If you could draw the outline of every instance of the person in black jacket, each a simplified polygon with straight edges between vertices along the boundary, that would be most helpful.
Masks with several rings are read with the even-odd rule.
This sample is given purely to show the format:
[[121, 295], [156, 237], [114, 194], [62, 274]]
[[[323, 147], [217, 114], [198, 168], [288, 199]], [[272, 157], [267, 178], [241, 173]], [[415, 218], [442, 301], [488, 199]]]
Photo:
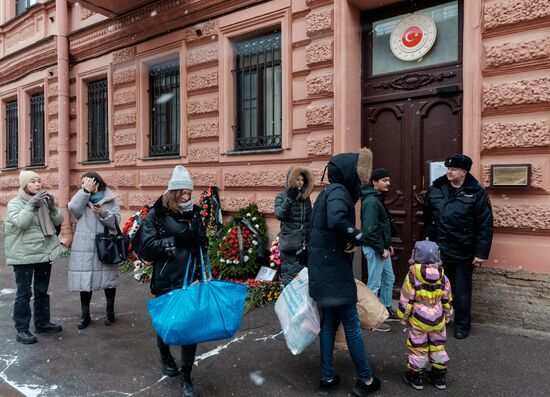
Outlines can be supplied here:
[[315, 203], [313, 211], [308, 251], [309, 294], [320, 305], [322, 314], [320, 338], [321, 360], [321, 379], [319, 389], [319, 395], [326, 395], [339, 383], [339, 377], [335, 374], [333, 362], [333, 350], [336, 331], [340, 323], [343, 325], [349, 352], [355, 365], [358, 379], [353, 391], [355, 396], [364, 396], [380, 389], [380, 381], [371, 372], [363, 339], [357, 308], [357, 292], [352, 267], [354, 246], [363, 245], [363, 234], [355, 228], [355, 204], [359, 199], [361, 184], [360, 180], [369, 180], [372, 164], [372, 153], [367, 149], [361, 149], [359, 153], [345, 153], [334, 156], [328, 164], [328, 178], [330, 183], [320, 194]]
[[296, 252], [301, 247], [309, 232], [312, 207], [310, 199], [310, 195], [313, 189], [313, 176], [310, 170], [306, 167], [294, 166], [288, 172], [286, 184], [286, 191], [277, 194], [275, 200], [275, 215], [277, 219], [281, 221], [279, 239], [279, 244], [281, 260], [282, 280], [285, 287], [302, 270], [303, 266], [296, 260]]
[[454, 320], [454, 336], [458, 339], [463, 339], [468, 336], [471, 325], [471, 304], [473, 267], [481, 265], [489, 257], [493, 233], [493, 219], [491, 205], [487, 194], [477, 181], [469, 172], [473, 162], [468, 156], [461, 154], [456, 154], [449, 157], [444, 163], [448, 170], [446, 175], [435, 180], [429, 189], [426, 197], [424, 212], [426, 237], [435, 242], [440, 246], [445, 273], [450, 279], [454, 296], [455, 315]]
[[[190, 254], [194, 258], [198, 258], [200, 246], [206, 251], [208, 244], [205, 229], [201, 220], [199, 207], [194, 205], [191, 199], [193, 183], [185, 166], [177, 165], [174, 170], [166, 192], [157, 200], [144, 221], [141, 232], [141, 248], [140, 252], [144, 260], [153, 261], [153, 272], [150, 287], [153, 294], [157, 297], [183, 286], [186, 268]], [[191, 379], [191, 373], [194, 362], [197, 344], [181, 346], [181, 371], [180, 384], [183, 397], [192, 397], [196, 395]], [[157, 334], [157, 345], [159, 349], [163, 375], [176, 376], [180, 372], [170, 352], [170, 348]], [[195, 267], [200, 270], [200, 265]]]

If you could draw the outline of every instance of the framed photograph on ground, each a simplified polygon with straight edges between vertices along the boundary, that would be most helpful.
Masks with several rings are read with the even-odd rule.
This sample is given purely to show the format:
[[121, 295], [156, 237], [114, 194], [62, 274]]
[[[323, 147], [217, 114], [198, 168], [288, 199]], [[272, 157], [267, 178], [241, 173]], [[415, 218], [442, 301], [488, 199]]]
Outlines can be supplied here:
[[273, 281], [277, 273], [276, 269], [269, 268], [271, 267], [262, 266], [259, 270], [255, 280], [262, 281]]

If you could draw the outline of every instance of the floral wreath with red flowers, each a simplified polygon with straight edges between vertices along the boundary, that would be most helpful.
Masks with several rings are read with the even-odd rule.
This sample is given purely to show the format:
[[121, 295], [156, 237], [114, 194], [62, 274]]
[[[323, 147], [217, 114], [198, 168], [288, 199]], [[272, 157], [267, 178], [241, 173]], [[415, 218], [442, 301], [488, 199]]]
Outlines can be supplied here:
[[270, 267], [275, 269], [280, 270], [281, 264], [280, 252], [279, 243], [279, 237], [276, 237], [274, 241], [273, 239], [272, 245], [270, 249]]
[[132, 248], [131, 246], [131, 242], [140, 228], [144, 219], [146, 218], [149, 211], [149, 206], [146, 205], [129, 217], [122, 229], [122, 232], [129, 236], [130, 242], [129, 247], [130, 252]]

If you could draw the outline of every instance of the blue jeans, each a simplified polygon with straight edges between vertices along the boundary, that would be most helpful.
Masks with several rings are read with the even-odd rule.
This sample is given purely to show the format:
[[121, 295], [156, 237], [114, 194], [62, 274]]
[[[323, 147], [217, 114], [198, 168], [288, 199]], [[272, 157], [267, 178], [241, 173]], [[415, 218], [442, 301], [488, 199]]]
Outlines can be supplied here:
[[380, 290], [380, 300], [385, 307], [392, 307], [392, 295], [395, 278], [392, 267], [391, 257], [389, 256], [385, 259], [380, 256], [375, 250], [368, 246], [362, 246], [363, 252], [368, 263], [368, 279], [367, 286], [376, 296]]
[[364, 380], [368, 380], [372, 378], [372, 374], [369, 365], [365, 346], [362, 333], [356, 304], [331, 307], [322, 307], [322, 315], [320, 337], [321, 367], [321, 381], [330, 381], [334, 376], [333, 353], [335, 336], [339, 323], [343, 325], [349, 352], [355, 366], [358, 378]]

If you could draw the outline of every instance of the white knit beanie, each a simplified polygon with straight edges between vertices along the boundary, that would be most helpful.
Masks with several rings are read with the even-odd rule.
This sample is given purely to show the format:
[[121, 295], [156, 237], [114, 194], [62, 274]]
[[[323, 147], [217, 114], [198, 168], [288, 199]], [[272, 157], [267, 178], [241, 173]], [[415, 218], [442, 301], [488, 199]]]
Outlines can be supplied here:
[[183, 165], [179, 165], [174, 168], [171, 180], [169, 181], [168, 188], [169, 191], [186, 189], [193, 190], [193, 183], [189, 172]]
[[36, 178], [40, 178], [40, 175], [33, 171], [27, 170], [22, 170], [19, 176], [20, 186], [21, 188], [25, 188], [28, 183], [29, 183], [31, 179]]

